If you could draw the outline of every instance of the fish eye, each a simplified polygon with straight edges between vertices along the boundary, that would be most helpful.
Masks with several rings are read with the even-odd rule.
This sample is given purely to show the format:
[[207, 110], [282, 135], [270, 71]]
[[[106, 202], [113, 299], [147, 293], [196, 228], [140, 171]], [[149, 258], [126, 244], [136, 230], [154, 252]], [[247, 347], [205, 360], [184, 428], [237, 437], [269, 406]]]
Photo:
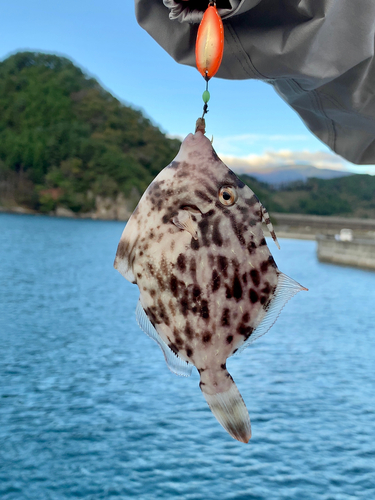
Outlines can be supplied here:
[[231, 186], [222, 186], [219, 190], [218, 196], [221, 203], [226, 206], [232, 206], [237, 200], [238, 196], [236, 190]]

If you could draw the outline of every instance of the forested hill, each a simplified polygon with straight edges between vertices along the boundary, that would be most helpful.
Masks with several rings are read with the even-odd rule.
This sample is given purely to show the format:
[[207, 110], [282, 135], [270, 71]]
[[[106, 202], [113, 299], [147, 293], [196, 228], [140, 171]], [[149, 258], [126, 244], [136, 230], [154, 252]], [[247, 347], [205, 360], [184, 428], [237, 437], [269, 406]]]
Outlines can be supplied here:
[[298, 181], [277, 188], [273, 188], [267, 184], [245, 175], [241, 177], [252, 189], [271, 213], [276, 212], [329, 216], [337, 216], [367, 218], [375, 218], [375, 176], [363, 174], [354, 174], [346, 177], [326, 179], [311, 178], [305, 181]]
[[124, 105], [102, 88], [96, 80], [87, 76], [68, 59], [49, 54], [25, 52], [15, 54], [0, 63], [0, 204], [16, 203], [43, 211], [51, 211], [58, 205], [64, 206], [76, 212], [94, 210], [97, 196], [115, 198], [121, 193], [134, 204], [155, 175], [173, 159], [179, 147], [179, 141], [169, 139], [139, 111]]

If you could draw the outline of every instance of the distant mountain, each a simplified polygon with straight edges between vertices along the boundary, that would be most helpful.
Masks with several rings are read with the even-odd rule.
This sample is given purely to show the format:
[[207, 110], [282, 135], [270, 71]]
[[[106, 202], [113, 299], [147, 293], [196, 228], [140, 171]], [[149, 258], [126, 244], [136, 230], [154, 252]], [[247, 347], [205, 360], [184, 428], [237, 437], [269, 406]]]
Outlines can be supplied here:
[[262, 169], [255, 169], [245, 173], [248, 175], [275, 187], [279, 187], [293, 182], [300, 181], [305, 182], [308, 178], [330, 179], [343, 177], [353, 175], [353, 173], [329, 169], [322, 169], [309, 165], [291, 165], [283, 166], [285, 165], [278, 167], [270, 167]]

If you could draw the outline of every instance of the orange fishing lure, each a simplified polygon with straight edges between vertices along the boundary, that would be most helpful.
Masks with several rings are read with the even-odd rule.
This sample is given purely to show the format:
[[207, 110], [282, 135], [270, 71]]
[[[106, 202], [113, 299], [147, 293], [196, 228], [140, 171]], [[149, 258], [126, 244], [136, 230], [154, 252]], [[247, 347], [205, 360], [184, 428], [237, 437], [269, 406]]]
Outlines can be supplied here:
[[197, 69], [207, 81], [216, 74], [222, 61], [224, 45], [224, 27], [220, 16], [217, 11], [215, 4], [210, 4], [204, 14], [201, 22], [199, 26], [196, 43], [196, 48], [195, 52]]

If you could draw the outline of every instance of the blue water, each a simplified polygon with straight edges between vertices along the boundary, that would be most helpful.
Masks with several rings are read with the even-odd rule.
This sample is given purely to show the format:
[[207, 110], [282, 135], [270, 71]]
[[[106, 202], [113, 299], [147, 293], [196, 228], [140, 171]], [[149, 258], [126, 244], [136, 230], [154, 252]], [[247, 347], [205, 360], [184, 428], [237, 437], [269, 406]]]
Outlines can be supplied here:
[[161, 351], [136, 325], [134, 311], [138, 296], [137, 287], [125, 281], [111, 266], [124, 223], [72, 220], [0, 214], [0, 498], [4, 500], [87, 499], [280, 500], [342, 500], [375, 499], [375, 273], [318, 263], [313, 242], [281, 240], [281, 251], [270, 245], [280, 269], [310, 289], [309, 293], [299, 293], [283, 311], [274, 328], [237, 357], [230, 358], [228, 366], [248, 406], [254, 435], [248, 446], [233, 440], [214, 419], [200, 392], [196, 373], [189, 379], [176, 377], [167, 369]]

